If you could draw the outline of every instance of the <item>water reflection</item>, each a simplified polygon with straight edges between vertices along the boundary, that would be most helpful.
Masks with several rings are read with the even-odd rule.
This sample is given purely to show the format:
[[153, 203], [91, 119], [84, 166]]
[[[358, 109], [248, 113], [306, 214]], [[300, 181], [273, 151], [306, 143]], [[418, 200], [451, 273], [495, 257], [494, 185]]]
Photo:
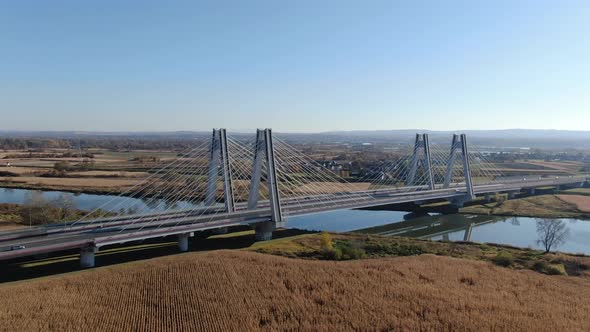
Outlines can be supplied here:
[[116, 212], [120, 212], [124, 211], [128, 213], [136, 211], [148, 212], [149, 211], [162, 211], [168, 209], [184, 209], [196, 207], [195, 205], [188, 202], [171, 200], [166, 200], [158, 198], [144, 198], [142, 199], [129, 197], [106, 195], [82, 194], [78, 193], [74, 194], [57, 191], [39, 191], [33, 190], [4, 188], [0, 193], [0, 203], [6, 203], [23, 204], [27, 202], [31, 196], [38, 196], [48, 201], [52, 201], [61, 200], [64, 194], [68, 196], [68, 200], [72, 200], [76, 208], [89, 211], [98, 208], [109, 211]]
[[450, 234], [457, 233], [462, 233], [462, 240], [469, 241], [474, 227], [488, 223], [502, 220], [503, 218], [486, 216], [460, 215], [424, 216], [391, 224], [357, 230], [357, 232], [390, 236], [404, 236], [424, 238], [441, 237], [444, 239], [450, 239]]
[[[539, 225], [544, 223], [542, 220], [522, 217], [507, 217], [456, 215], [420, 215], [412, 213], [393, 211], [359, 210], [341, 210], [304, 216], [288, 218], [287, 226], [293, 228], [334, 231], [339, 232], [359, 230], [361, 232], [393, 236], [408, 236], [438, 240], [483, 242], [507, 244], [522, 247], [528, 247], [545, 250], [543, 243], [540, 239]], [[196, 205], [186, 202], [173, 202], [155, 198], [143, 199], [103, 195], [93, 195], [85, 194], [73, 195], [69, 194], [67, 199], [62, 198], [63, 192], [39, 192], [47, 200], [61, 199], [61, 201], [72, 201], [78, 209], [91, 210], [99, 207], [116, 212], [128, 213], [154, 211], [160, 211], [170, 208], [189, 209]], [[557, 225], [563, 225], [567, 232], [562, 241], [552, 245], [551, 250], [558, 249], [565, 252], [590, 254], [590, 221], [571, 219], [548, 219], [552, 222], [560, 221]], [[34, 195], [32, 190], [5, 189], [0, 192], [0, 203], [9, 203], [24, 204], [28, 195]]]
[[565, 252], [590, 254], [590, 221], [573, 219], [540, 219], [520, 217], [473, 216], [455, 214], [457, 215], [447, 215], [424, 217], [357, 230], [357, 232], [376, 234], [387, 236], [405, 236], [447, 241], [470, 241], [484, 243], [495, 243], [526, 247], [542, 250], [547, 250], [546, 244], [550, 244], [549, 250], [553, 251], [558, 250]]

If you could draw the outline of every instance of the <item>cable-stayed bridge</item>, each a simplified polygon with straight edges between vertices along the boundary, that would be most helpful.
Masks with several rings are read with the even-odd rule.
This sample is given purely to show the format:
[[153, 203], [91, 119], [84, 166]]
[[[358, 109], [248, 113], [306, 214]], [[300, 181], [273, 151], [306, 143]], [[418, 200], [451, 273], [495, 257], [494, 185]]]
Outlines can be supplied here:
[[[349, 182], [310, 156], [299, 151], [285, 141], [273, 135], [270, 129], [258, 130], [254, 137], [249, 138], [229, 136], [225, 129], [214, 129], [211, 139], [179, 153], [177, 157], [153, 168], [143, 182], [127, 190], [114, 200], [90, 212], [84, 217], [72, 222], [46, 225], [17, 231], [0, 232], [0, 260], [80, 248], [82, 267], [94, 266], [94, 254], [103, 246], [168, 236], [177, 236], [180, 251], [187, 251], [189, 238], [196, 232], [208, 230], [223, 231], [232, 226], [248, 225], [255, 228], [257, 240], [269, 240], [277, 227], [285, 227], [289, 217], [341, 209], [352, 209], [413, 202], [418, 203], [447, 200], [457, 207], [480, 196], [488, 197], [497, 193], [508, 193], [510, 197], [524, 190], [533, 192], [536, 188], [550, 186], [581, 186], [588, 181], [587, 175], [580, 175], [506, 178], [494, 163], [478, 148], [468, 143], [465, 135], [453, 135], [449, 145], [431, 144], [427, 134], [417, 134], [413, 143], [406, 149], [400, 148], [389, 158], [380, 162], [378, 167], [354, 182]], [[125, 199], [138, 199], [160, 199], [167, 204], [156, 210], [145, 208], [124, 213], [126, 208]]]

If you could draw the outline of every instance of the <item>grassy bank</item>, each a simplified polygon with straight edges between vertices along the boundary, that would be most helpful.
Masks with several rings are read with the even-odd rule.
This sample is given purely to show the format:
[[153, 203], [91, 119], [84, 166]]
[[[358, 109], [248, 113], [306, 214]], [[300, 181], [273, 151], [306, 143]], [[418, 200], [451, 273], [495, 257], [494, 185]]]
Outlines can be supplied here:
[[[351, 260], [355, 259], [412, 256], [427, 254], [488, 262], [515, 270], [530, 270], [547, 274], [558, 274], [590, 278], [590, 257], [582, 255], [575, 255], [559, 253], [546, 253], [542, 251], [496, 244], [482, 244], [466, 242], [443, 242], [401, 237], [388, 237], [348, 233], [342, 234], [315, 233], [256, 243], [245, 250], [288, 257], [318, 260]], [[335, 254], [335, 250], [341, 252]]]

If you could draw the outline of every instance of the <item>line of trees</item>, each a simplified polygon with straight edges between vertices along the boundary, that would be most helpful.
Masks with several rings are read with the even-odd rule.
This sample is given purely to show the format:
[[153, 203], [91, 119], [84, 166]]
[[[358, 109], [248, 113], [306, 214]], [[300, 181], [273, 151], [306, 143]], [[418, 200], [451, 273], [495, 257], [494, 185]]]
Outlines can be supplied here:
[[53, 223], [63, 221], [76, 220], [80, 215], [80, 211], [78, 211], [74, 202], [72, 195], [64, 193], [52, 200], [49, 200], [44, 197], [42, 192], [32, 191], [26, 195], [23, 205], [20, 210], [20, 215], [23, 224], [38, 225]]
[[[176, 138], [154, 137], [95, 137], [73, 138], [35, 138], [4, 137], [0, 137], [0, 148], [7, 150], [18, 150], [33, 151], [41, 149], [59, 149], [76, 148], [80, 147], [84, 149], [93, 148], [105, 149], [118, 151], [127, 150], [170, 150], [181, 151], [193, 146], [203, 141], [196, 141], [194, 137]], [[209, 136], [204, 136], [198, 139], [210, 139]]]

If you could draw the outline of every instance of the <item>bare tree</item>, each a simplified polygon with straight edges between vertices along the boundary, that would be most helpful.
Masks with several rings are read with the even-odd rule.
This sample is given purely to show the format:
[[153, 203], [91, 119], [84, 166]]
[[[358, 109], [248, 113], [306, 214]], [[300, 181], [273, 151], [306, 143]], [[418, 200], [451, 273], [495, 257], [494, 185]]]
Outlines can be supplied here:
[[538, 244], [543, 245], [546, 253], [550, 252], [553, 247], [556, 247], [564, 243], [568, 235], [568, 230], [566, 224], [563, 220], [553, 219], [537, 218], [536, 223], [537, 231], [539, 238], [537, 241]]
[[32, 191], [26, 195], [23, 206], [20, 211], [21, 217], [23, 219], [23, 223], [27, 223], [31, 225], [45, 224], [53, 221], [53, 216], [51, 215], [50, 206], [49, 202], [48, 202], [40, 191]]
[[61, 193], [52, 203], [53, 207], [57, 209], [57, 216], [58, 220], [62, 220], [63, 221], [71, 219], [75, 216], [76, 208], [72, 194]]

